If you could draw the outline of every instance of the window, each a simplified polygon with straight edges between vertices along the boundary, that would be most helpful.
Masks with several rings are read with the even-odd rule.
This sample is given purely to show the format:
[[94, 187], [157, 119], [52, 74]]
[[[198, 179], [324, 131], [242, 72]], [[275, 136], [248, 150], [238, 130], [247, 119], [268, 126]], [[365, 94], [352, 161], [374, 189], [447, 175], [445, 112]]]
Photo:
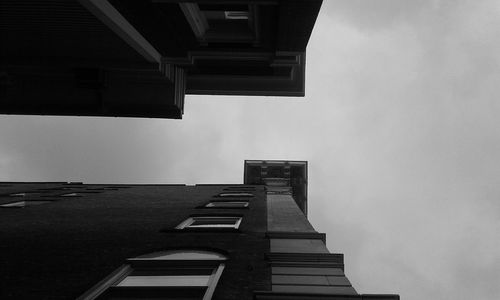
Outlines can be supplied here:
[[35, 192], [28, 192], [12, 193], [8, 195], [11, 197], [24, 197], [35, 196], [39, 196], [42, 194], [50, 193], [52, 191], [50, 190], [39, 190]]
[[14, 202], [3, 204], [1, 204], [0, 207], [5, 208], [22, 208], [28, 206], [38, 205], [48, 203], [52, 201], [16, 201], [18, 202]]
[[247, 192], [225, 192], [218, 194], [218, 197], [254, 197], [254, 194]]
[[249, 12], [247, 11], [224, 11], [224, 15], [225, 19], [230, 20], [228, 19], [241, 20], [248, 20], [249, 18]]
[[194, 34], [199, 41], [203, 43], [214, 43], [226, 42], [241, 43], [250, 43], [256, 41], [258, 35], [256, 29], [257, 17], [256, 10], [256, 6], [245, 4], [201, 4], [184, 2], [179, 4], [180, 7]]
[[19, 197], [34, 196], [38, 195], [42, 192], [24, 192], [20, 193], [14, 193], [8, 195], [11, 197]]
[[249, 203], [248, 201], [214, 201], [216, 202], [211, 202], [204, 206], [207, 208], [244, 208], [248, 207]]
[[77, 193], [68, 193], [60, 195], [60, 197], [76, 197], [81, 196]]
[[12, 193], [14, 194], [9, 194], [9, 196], [14, 197], [22, 197], [26, 196], [26, 193]]
[[210, 300], [225, 266], [226, 256], [219, 253], [202, 250], [173, 250], [153, 253], [126, 260], [127, 264], [118, 269], [109, 277], [83, 295], [79, 299], [139, 299], [193, 299]]
[[[205, 287], [208, 285], [210, 274], [198, 275], [157, 275], [153, 276], [141, 274], [135, 275], [133, 271], [132, 275], [128, 276], [116, 285], [119, 286], [151, 286], [151, 287], [168, 286], [189, 287], [187, 286], [196, 287]], [[200, 273], [204, 273], [200, 269]]]
[[242, 219], [241, 217], [225, 216], [202, 216], [198, 217], [191, 217], [186, 220], [177, 226], [176, 229], [195, 228], [230, 228], [237, 229], [240, 224]]
[[140, 256], [134, 260], [168, 260], [172, 261], [174, 260], [178, 261], [183, 260], [226, 260], [226, 257], [220, 253], [202, 250], [168, 250], [170, 251], [157, 252]]

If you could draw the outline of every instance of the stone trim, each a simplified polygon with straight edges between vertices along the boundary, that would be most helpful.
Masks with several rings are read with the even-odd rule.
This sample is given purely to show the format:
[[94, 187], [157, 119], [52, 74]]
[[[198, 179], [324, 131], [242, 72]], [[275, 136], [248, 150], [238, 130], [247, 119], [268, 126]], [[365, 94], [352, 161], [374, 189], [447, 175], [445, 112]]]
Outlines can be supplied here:
[[294, 293], [287, 293], [267, 291], [254, 291], [254, 299], [257, 300], [399, 300], [401, 296], [392, 294], [360, 294], [356, 295], [340, 294], [316, 294]]
[[266, 237], [270, 238], [271, 239], [319, 239], [323, 241], [326, 245], [326, 234], [324, 233], [310, 232], [272, 232], [270, 231], [266, 233]]

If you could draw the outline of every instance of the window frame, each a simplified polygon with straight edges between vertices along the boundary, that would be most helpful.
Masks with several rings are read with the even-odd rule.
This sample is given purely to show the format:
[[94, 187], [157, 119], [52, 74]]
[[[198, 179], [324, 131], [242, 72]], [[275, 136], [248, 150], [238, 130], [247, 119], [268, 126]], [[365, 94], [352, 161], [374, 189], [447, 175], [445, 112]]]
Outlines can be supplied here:
[[19, 209], [24, 208], [29, 206], [33, 206], [46, 204], [52, 202], [54, 202], [50, 200], [17, 200], [19, 201], [15, 201], [6, 203], [2, 203], [0, 204], [0, 208], [5, 209]]
[[20, 192], [18, 193], [13, 193], [9, 194], [9, 197], [25, 197], [27, 196], [27, 192]]
[[82, 197], [81, 192], [69, 192], [71, 193], [66, 193], [58, 195], [58, 197], [69, 198], [78, 197]]
[[[232, 229], [237, 230], [241, 224], [242, 220], [242, 216], [238, 216], [216, 215], [212, 215], [208, 216], [192, 216], [188, 218], [174, 228], [180, 230], [184, 230], [188, 229], [190, 230], [205, 229]], [[230, 219], [235, 219], [234, 225], [226, 224], [220, 224], [220, 226], [209, 226], [216, 224], [198, 225], [191, 225], [199, 220], [206, 219], [225, 219], [223, 218]]]
[[246, 192], [222, 192], [216, 195], [216, 197], [223, 198], [250, 198], [255, 197], [255, 194], [253, 193], [248, 192], [244, 191]]
[[[248, 209], [249, 207], [249, 201], [245, 200], [230, 200], [228, 201], [211, 201], [203, 206], [203, 208], [218, 209]], [[240, 203], [244, 205], [240, 206], [224, 206], [225, 202], [226, 204], [230, 203], [233, 204]]]
[[[181, 10], [193, 33], [200, 44], [205, 46], [209, 43], [253, 43], [258, 42], [260, 33], [259, 34], [257, 5], [250, 4], [244, 5], [246, 10], [235, 10], [229, 7], [227, 9], [217, 10], [223, 18], [214, 18], [206, 13], [213, 10], [204, 10], [197, 3], [188, 2], [178, 3]], [[236, 35], [224, 31], [225, 28], [241, 24], [243, 25]], [[235, 13], [239, 13], [241, 16], [234, 16]], [[219, 23], [223, 22], [222, 29]], [[247, 13], [244, 17], [240, 14]], [[210, 5], [208, 2], [203, 4]], [[235, 38], [237, 36], [240, 38]]]
[[[202, 300], [210, 300], [212, 297], [219, 280], [225, 267], [226, 256], [217, 252], [202, 250], [208, 253], [216, 254], [220, 257], [212, 257], [205, 259], [159, 259], [143, 257], [139, 257], [127, 259], [127, 264], [123, 265], [112, 273], [81, 296], [76, 300], [87, 300], [100, 299], [102, 295], [104, 299], [108, 296], [122, 292], [132, 291], [138, 292], [143, 291], [159, 295], [168, 291], [175, 293], [176, 291], [182, 293], [180, 289], [193, 290], [196, 294], [196, 289], [200, 289], [203, 294]], [[160, 270], [167, 271], [172, 271], [187, 270], [192, 271], [197, 269], [202, 270], [211, 270], [206, 286], [135, 286], [120, 286], [119, 284], [136, 271], [148, 273], [148, 271], [153, 272]], [[193, 249], [179, 249], [179, 251], [188, 251]], [[156, 253], [151, 253], [150, 256]]]

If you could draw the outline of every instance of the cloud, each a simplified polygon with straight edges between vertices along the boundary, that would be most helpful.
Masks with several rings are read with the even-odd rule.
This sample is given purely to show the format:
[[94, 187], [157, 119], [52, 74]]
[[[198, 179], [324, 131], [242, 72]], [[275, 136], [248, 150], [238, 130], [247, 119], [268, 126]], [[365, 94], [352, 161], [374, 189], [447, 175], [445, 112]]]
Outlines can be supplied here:
[[[311, 41], [309, 53], [308, 98], [317, 103], [316, 128], [323, 139], [314, 159], [324, 167], [316, 169], [310, 195], [311, 220], [319, 219], [317, 229], [329, 232], [329, 245], [346, 253], [348, 275], [358, 291], [371, 293], [390, 292], [400, 293], [404, 299], [441, 298], [472, 299], [495, 299], [499, 293], [495, 281], [499, 274], [498, 253], [500, 244], [494, 236], [499, 229], [498, 208], [499, 153], [498, 88], [494, 82], [500, 82], [499, 64], [496, 50], [500, 44], [499, 34], [498, 4], [491, 2], [450, 1], [390, 3], [374, 1], [364, 6], [358, 1], [343, 2], [327, 1]], [[310, 48], [319, 49], [316, 56]], [[349, 261], [350, 254], [357, 256]], [[475, 270], [466, 274], [465, 269]], [[483, 271], [485, 276], [476, 277]], [[422, 6], [415, 9], [415, 3]]]

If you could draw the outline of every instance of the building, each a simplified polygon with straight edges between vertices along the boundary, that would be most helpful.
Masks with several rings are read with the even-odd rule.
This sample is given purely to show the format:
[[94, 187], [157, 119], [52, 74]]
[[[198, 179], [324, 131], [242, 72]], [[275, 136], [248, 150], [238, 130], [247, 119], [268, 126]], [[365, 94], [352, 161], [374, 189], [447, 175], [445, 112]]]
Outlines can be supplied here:
[[329, 252], [325, 245], [326, 234], [316, 232], [305, 216], [307, 204], [307, 162], [287, 161], [245, 161], [245, 184], [149, 185], [88, 184], [65, 182], [27, 183], [0, 182], [0, 299], [257, 299], [367, 299], [388, 300], [399, 299], [398, 295], [363, 295], [356, 292], [344, 273], [343, 255]]
[[182, 118], [185, 94], [284, 96], [304, 96], [306, 46], [321, 5], [322, 0], [193, 0], [189, 2], [184, 0], [0, 0], [0, 114], [104, 116], [162, 118]]

